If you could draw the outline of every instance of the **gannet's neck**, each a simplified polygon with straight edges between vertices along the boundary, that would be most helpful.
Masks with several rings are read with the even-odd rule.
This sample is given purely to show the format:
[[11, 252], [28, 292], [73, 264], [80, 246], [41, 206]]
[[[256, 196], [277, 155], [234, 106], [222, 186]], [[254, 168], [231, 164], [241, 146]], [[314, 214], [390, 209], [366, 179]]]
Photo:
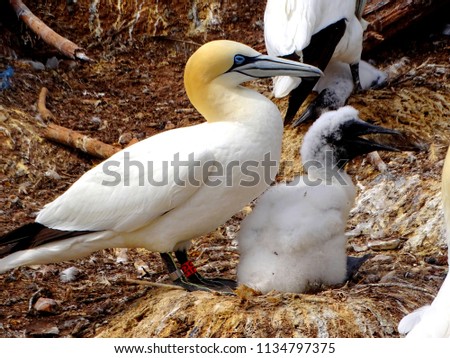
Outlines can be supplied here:
[[349, 185], [353, 186], [352, 180], [345, 171], [342, 166], [338, 165], [336, 158], [332, 150], [328, 150], [321, 153], [313, 158], [308, 158], [302, 159], [303, 167], [307, 174], [309, 178], [315, 182], [319, 178], [323, 184], [328, 184]]
[[255, 117], [255, 114], [276, 106], [271, 101], [257, 92], [241, 86], [241, 83], [254, 79], [243, 72], [230, 71], [234, 64], [234, 56], [218, 56], [221, 51], [228, 51], [236, 54], [244, 51], [250, 51], [249, 55], [256, 56], [260, 53], [250, 49], [243, 49], [237, 44], [227, 41], [212, 43], [213, 46], [203, 47], [196, 51], [187, 62], [184, 75], [184, 83], [187, 95], [193, 105], [208, 122], [227, 121], [240, 121], [244, 122]]
[[268, 111], [275, 116], [275, 105], [269, 100], [258, 92], [234, 83], [233, 78], [233, 74], [227, 74], [208, 82], [197, 81], [193, 81], [186, 85], [186, 90], [191, 101], [194, 106], [208, 122], [229, 121], [239, 121], [244, 123], [253, 119], [257, 119], [259, 113], [264, 113]]
[[[321, 131], [313, 135], [310, 134], [304, 137], [301, 149], [301, 158], [304, 171], [311, 177], [315, 179], [322, 179], [328, 182], [336, 180], [336, 175], [341, 176], [345, 174], [343, 162], [340, 162], [339, 153], [339, 148], [327, 142], [326, 137], [326, 132]], [[312, 128], [309, 132], [313, 132]]]

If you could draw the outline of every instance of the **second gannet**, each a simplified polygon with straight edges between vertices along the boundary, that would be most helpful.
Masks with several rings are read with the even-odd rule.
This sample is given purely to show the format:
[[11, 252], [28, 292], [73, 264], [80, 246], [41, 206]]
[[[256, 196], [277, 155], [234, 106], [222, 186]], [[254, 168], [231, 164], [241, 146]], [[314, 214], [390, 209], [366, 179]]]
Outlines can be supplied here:
[[[330, 60], [343, 62], [350, 65], [352, 76], [358, 91], [360, 87], [358, 64], [361, 58], [363, 33], [368, 24], [362, 17], [362, 13], [367, 0], [268, 0], [264, 16], [264, 34], [266, 46], [269, 55], [279, 56], [294, 59], [316, 66], [324, 71]], [[301, 105], [315, 85], [315, 80], [303, 81], [297, 78], [287, 77], [275, 77], [273, 90], [275, 97], [284, 97], [290, 93], [289, 103], [285, 119], [285, 123], [291, 123]]]

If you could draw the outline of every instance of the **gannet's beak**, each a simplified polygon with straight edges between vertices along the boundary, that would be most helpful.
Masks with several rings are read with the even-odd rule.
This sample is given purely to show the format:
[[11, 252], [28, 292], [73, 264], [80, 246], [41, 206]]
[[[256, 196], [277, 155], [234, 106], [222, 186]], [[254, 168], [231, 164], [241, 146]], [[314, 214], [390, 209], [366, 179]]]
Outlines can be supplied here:
[[308, 78], [319, 77], [323, 75], [321, 70], [313, 66], [298, 62], [272, 56], [264, 55], [263, 54], [253, 57], [241, 55], [236, 55], [235, 58], [234, 64], [228, 72], [237, 72], [253, 78], [266, 78], [278, 76], [286, 76]]

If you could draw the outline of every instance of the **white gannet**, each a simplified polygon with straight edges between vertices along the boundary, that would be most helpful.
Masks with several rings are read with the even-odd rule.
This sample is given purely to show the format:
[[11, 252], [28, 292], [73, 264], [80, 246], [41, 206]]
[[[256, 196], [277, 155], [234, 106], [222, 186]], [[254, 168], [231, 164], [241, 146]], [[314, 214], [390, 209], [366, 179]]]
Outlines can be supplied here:
[[[115, 247], [143, 248], [161, 253], [175, 282], [189, 289], [194, 289], [195, 283], [201, 283], [201, 278], [185, 253], [192, 239], [212, 231], [258, 196], [271, 184], [277, 172], [280, 157], [283, 126], [280, 112], [274, 103], [259, 93], [239, 85], [253, 79], [284, 75], [308, 77], [321, 76], [321, 71], [312, 66], [264, 55], [240, 43], [223, 40], [208, 43], [199, 48], [187, 61], [184, 77], [186, 92], [193, 105], [208, 122], [194, 126], [176, 129], [158, 134], [124, 149], [87, 172], [64, 193], [42, 209], [33, 223], [21, 227], [0, 238], [0, 273], [19, 266], [57, 262], [83, 257], [97, 250]], [[170, 254], [174, 250], [185, 275], [178, 270]]]
[[[358, 66], [361, 57], [363, 36], [367, 23], [361, 16], [367, 0], [268, 0], [264, 16], [264, 36], [268, 54], [298, 60], [315, 66], [324, 70], [330, 61], [340, 61], [350, 65], [352, 76], [358, 90], [360, 89]], [[288, 109], [285, 118], [285, 123], [291, 123], [301, 105], [314, 87], [315, 81], [304, 81], [290, 77], [283, 76], [274, 78], [274, 87], [273, 92], [276, 97], [284, 97], [290, 93]]]
[[[450, 276], [448, 273], [438, 293], [430, 305], [422, 307], [404, 317], [400, 322], [398, 329], [401, 334], [407, 334], [406, 338], [450, 338]], [[444, 217], [446, 227], [447, 247], [450, 248], [450, 146], [445, 159], [442, 175], [442, 194]]]
[[[316, 120], [322, 114], [331, 110], [336, 110], [346, 105], [347, 101], [354, 89], [354, 83], [349, 66], [343, 62], [337, 61], [332, 61], [327, 66], [322, 77], [318, 81], [313, 90], [319, 93], [317, 97], [311, 102], [299, 118], [293, 122], [292, 126], [295, 127], [304, 122]], [[359, 61], [359, 72], [361, 87], [364, 91], [370, 88], [377, 88], [386, 84], [388, 76], [386, 72], [379, 70], [365, 61]]]
[[344, 169], [345, 164], [354, 157], [376, 150], [397, 151], [394, 147], [380, 144], [360, 137], [366, 134], [375, 133], [394, 135], [400, 134], [395, 131], [367, 123], [359, 119], [357, 110], [349, 105], [338, 110], [325, 113], [312, 125], [304, 137], [300, 152], [303, 165], [308, 174], [295, 178], [291, 183], [280, 183], [267, 190], [257, 201], [253, 211], [242, 221], [238, 239], [240, 256], [237, 272], [238, 283], [266, 293], [272, 290], [287, 292], [304, 292], [311, 285], [321, 284], [332, 285], [342, 283], [347, 277], [347, 263], [345, 230], [350, 210], [354, 203], [356, 191], [351, 179]]

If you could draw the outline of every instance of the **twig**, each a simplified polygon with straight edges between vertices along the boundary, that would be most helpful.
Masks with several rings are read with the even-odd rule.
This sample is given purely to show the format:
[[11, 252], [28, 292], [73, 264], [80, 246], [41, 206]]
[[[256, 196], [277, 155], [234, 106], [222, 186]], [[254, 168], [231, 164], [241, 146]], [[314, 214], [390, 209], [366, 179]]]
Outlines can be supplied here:
[[176, 42], [177, 42], [198, 47], [199, 47], [203, 44], [197, 42], [181, 39], [175, 38], [165, 35], [156, 35], [152, 36], [153, 39], [162, 40]]
[[46, 87], [42, 87], [42, 88], [39, 95], [38, 104], [38, 110], [40, 114], [42, 119], [45, 120], [54, 119], [54, 117], [50, 110], [47, 109], [46, 104], [46, 97], [48, 93], [48, 89]]
[[372, 152], [367, 155], [368, 159], [370, 162], [379, 172], [384, 173], [386, 172], [388, 168], [386, 164], [382, 159], [377, 151], [373, 152]]
[[410, 284], [396, 283], [374, 283], [372, 284], [365, 284], [363, 287], [359, 288], [355, 288], [355, 291], [360, 292], [376, 287], [393, 288], [402, 288], [410, 290], [417, 291], [421, 292], [429, 296], [434, 298], [435, 295], [428, 290], [424, 288], [416, 286]]
[[[51, 123], [43, 129], [43, 137], [49, 140], [72, 147], [99, 158], [104, 159], [108, 158], [117, 152], [122, 149], [102, 142], [70, 129]], [[53, 114], [46, 108], [46, 97], [48, 93], [47, 88], [43, 87], [40, 92], [38, 103], [38, 109], [41, 116], [44, 119], [54, 118]]]
[[149, 281], [130, 279], [125, 279], [118, 282], [122, 282], [127, 284], [131, 284], [148, 286], [160, 288], [175, 289], [179, 290], [183, 290], [185, 289], [179, 286], [168, 284], [158, 283]]
[[76, 131], [51, 123], [43, 130], [43, 135], [46, 139], [78, 149], [84, 152], [99, 158], [104, 159], [108, 158], [117, 152], [122, 149], [111, 145], [107, 144], [96, 139], [91, 138]]
[[10, 3], [17, 15], [29, 28], [39, 36], [48, 44], [58, 49], [61, 53], [70, 58], [86, 61], [92, 61], [85, 53], [84, 50], [74, 43], [58, 34], [49, 27], [41, 20], [31, 12], [29, 8], [20, 0], [10, 0]]

